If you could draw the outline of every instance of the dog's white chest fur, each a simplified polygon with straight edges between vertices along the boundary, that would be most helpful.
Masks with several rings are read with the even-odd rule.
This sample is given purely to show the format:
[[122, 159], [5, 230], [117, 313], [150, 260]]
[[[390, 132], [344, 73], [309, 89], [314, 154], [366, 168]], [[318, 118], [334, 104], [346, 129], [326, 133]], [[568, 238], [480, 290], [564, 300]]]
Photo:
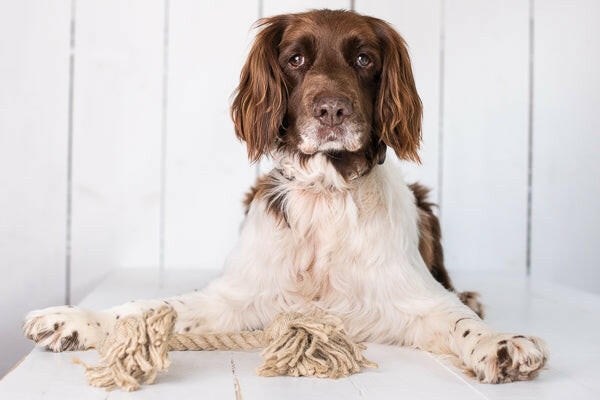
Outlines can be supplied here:
[[287, 212], [287, 219], [289, 226], [288, 234], [282, 240], [283, 244], [291, 246], [288, 261], [293, 271], [292, 275], [297, 293], [307, 300], [325, 302], [341, 289], [339, 275], [349, 271], [352, 261], [360, 257], [360, 250], [352, 239], [358, 234], [360, 219], [357, 206], [349, 191], [333, 189], [312, 190], [308, 189], [294, 189], [288, 193]]
[[[378, 166], [370, 173], [356, 181], [346, 182], [324, 158], [314, 157], [305, 165], [294, 164], [289, 160], [277, 160], [278, 170], [272, 172], [279, 182], [270, 195], [279, 199], [285, 212], [285, 223], [268, 214], [266, 200], [262, 199], [253, 203], [242, 231], [241, 246], [232, 256], [244, 261], [242, 270], [265, 279], [264, 292], [266, 297], [273, 296], [282, 309], [295, 309], [302, 311], [316, 307], [347, 316], [349, 320], [360, 321], [365, 339], [371, 336], [371, 329], [365, 330], [365, 326], [375, 326], [381, 315], [403, 305], [391, 305], [388, 300], [390, 292], [412, 292], [431, 282], [415, 275], [423, 275], [413, 265], [422, 261], [418, 252], [418, 233], [414, 198], [394, 166]], [[248, 265], [247, 257], [254, 257], [256, 264]], [[229, 266], [234, 268], [237, 264], [234, 258]], [[383, 330], [378, 327], [375, 331], [380, 335]]]

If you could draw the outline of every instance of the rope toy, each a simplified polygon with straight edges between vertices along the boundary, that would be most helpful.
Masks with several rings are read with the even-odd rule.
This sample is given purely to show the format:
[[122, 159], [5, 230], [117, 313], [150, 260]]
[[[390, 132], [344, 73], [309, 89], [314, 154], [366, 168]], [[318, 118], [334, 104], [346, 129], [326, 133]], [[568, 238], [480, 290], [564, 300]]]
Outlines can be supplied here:
[[129, 316], [117, 321], [113, 333], [106, 338], [99, 347], [101, 366], [89, 366], [79, 359], [74, 357], [73, 362], [84, 366], [88, 382], [92, 386], [110, 389], [120, 388], [127, 391], [138, 390], [141, 383], [153, 384], [159, 371], [167, 370], [170, 365], [168, 350], [242, 350], [264, 348], [261, 355], [265, 361], [255, 371], [262, 376], [307, 376], [337, 379], [359, 372], [361, 367], [378, 367], [375, 363], [366, 359], [362, 353], [366, 346], [352, 342], [345, 333], [342, 326], [342, 319], [337, 316], [320, 312], [304, 315], [293, 312], [280, 314], [263, 330], [228, 333], [202, 334], [173, 333], [177, 315], [173, 307], [163, 306], [159, 309], [146, 312], [141, 316]]

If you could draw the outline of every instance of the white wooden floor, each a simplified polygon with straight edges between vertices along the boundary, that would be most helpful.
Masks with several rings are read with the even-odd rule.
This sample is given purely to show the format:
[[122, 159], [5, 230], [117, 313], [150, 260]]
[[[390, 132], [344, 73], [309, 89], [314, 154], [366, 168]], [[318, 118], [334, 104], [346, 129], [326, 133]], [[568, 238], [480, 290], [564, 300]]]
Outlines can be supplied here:
[[[380, 365], [379, 369], [369, 369], [345, 379], [333, 380], [282, 377], [264, 378], [255, 375], [254, 368], [260, 364], [259, 352], [172, 352], [170, 356], [173, 362], [170, 370], [160, 375], [157, 383], [133, 393], [109, 392], [87, 386], [81, 367], [70, 363], [74, 354], [88, 362], [96, 362], [97, 356], [95, 351], [55, 354], [36, 348], [0, 382], [0, 399], [119, 399], [175, 399], [199, 398], [206, 399], [399, 399], [600, 399], [600, 334], [600, 297], [560, 286], [543, 283], [533, 283], [514, 277], [455, 275], [454, 280], [459, 289], [479, 290], [487, 307], [487, 320], [495, 329], [541, 336], [549, 343], [551, 354], [549, 365], [537, 380], [503, 385], [483, 385], [469, 378], [443, 360], [424, 352], [370, 343], [366, 355]], [[166, 273], [164, 287], [159, 287], [157, 276], [149, 276], [147, 271], [127, 269], [114, 272], [80, 304], [85, 307], [101, 308], [134, 299], [176, 294], [202, 286], [215, 273], [178, 271]]]

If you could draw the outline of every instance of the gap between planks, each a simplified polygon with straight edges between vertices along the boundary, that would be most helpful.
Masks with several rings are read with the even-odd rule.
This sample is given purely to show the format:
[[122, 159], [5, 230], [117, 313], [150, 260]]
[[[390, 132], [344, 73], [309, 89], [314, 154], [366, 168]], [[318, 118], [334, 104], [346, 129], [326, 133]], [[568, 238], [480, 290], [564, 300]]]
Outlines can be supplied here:
[[438, 357], [426, 351], [423, 352], [427, 354], [427, 356], [431, 358], [443, 368], [452, 375], [467, 386], [474, 392], [478, 395], [487, 400], [492, 400], [487, 396], [478, 390], [465, 379], [465, 377], [453, 370], [447, 365]]
[[243, 400], [242, 394], [241, 393], [241, 389], [240, 385], [239, 380], [236, 373], [236, 367], [233, 353], [230, 353], [230, 358], [232, 374], [235, 397], [236, 400]]

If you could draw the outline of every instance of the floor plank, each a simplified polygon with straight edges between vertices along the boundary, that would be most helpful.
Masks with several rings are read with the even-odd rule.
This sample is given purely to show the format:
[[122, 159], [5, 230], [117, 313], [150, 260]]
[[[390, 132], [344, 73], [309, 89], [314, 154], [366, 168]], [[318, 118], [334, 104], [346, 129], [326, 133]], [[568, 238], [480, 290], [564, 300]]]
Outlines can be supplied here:
[[255, 370], [260, 364], [262, 360], [257, 350], [253, 352], [238, 352], [232, 353], [236, 368], [236, 374], [240, 383], [243, 400], [278, 399], [290, 398], [305, 399], [326, 399], [330, 400], [341, 399], [360, 399], [361, 395], [350, 379], [327, 380], [323, 379], [301, 377], [297, 378], [291, 377], [273, 377], [267, 378], [256, 375]]
[[379, 369], [368, 369], [350, 377], [355, 386], [360, 389], [361, 398], [380, 399], [392, 399], [400, 397], [406, 398], [431, 399], [480, 399], [484, 397], [470, 388], [459, 374], [453, 372], [450, 368], [433, 357], [419, 350], [376, 344], [369, 344], [366, 353], [367, 358], [378, 363]]

